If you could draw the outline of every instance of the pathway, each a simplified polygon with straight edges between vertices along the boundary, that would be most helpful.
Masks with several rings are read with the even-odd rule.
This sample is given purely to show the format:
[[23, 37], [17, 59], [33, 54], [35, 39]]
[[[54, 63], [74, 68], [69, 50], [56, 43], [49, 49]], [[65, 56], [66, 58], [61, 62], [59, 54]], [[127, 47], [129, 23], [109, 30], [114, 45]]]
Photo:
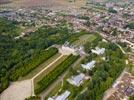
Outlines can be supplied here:
[[65, 55], [62, 55], [60, 56], [51, 63], [38, 73], [31, 79], [32, 87], [32, 96], [35, 96], [34, 89], [34, 79], [38, 77], [40, 75], [46, 70], [50, 67], [60, 59]]
[[125, 54], [127, 53], [123, 50], [123, 49], [119, 44], [115, 43], [120, 49], [124, 55]]

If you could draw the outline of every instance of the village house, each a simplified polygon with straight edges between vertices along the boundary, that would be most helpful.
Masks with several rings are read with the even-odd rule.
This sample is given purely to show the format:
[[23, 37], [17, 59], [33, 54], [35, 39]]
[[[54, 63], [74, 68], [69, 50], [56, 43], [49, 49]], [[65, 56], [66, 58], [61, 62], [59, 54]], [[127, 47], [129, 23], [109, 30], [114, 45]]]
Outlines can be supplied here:
[[70, 92], [69, 91], [65, 91], [64, 93], [58, 96], [50, 97], [49, 96], [48, 100], [67, 100], [67, 99], [70, 94]]
[[100, 48], [96, 47], [96, 48], [91, 50], [93, 54], [94, 53], [98, 55], [101, 55], [105, 53], [105, 48]]
[[82, 84], [84, 79], [85, 79], [85, 75], [82, 73], [80, 73], [80, 74], [76, 76], [72, 76], [71, 78], [67, 79], [67, 80], [69, 83], [78, 87]]
[[96, 61], [95, 62], [94, 60], [86, 64], [81, 64], [81, 67], [84, 69], [88, 70], [92, 70], [92, 68], [94, 68]]

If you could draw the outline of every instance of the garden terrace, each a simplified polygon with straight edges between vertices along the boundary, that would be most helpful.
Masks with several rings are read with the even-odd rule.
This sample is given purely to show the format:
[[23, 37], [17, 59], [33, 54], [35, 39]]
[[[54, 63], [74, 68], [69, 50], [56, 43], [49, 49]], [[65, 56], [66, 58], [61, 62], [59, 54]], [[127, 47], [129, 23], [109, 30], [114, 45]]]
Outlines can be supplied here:
[[43, 76], [45, 77], [36, 84], [38, 84], [36, 88], [35, 86], [35, 93], [38, 94], [40, 93], [49, 86], [52, 82], [58, 78], [58, 76], [59, 76], [69, 67], [78, 59], [78, 56], [76, 56], [70, 55], [70, 56], [57, 66], [55, 69], [45, 76]]

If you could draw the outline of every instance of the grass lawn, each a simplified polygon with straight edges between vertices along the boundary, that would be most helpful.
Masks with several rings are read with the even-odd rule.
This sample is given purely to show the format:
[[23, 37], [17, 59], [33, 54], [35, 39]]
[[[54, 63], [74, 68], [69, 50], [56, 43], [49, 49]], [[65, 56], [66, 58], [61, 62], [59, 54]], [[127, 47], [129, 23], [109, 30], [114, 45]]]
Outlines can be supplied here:
[[86, 80], [82, 82], [84, 83], [82, 85], [78, 87], [71, 85], [68, 83], [67, 82], [65, 87], [67, 87], [67, 88], [71, 93], [69, 97], [68, 96], [68, 100], [74, 100], [76, 97], [77, 99], [77, 97], [84, 89], [88, 87], [89, 83], [90, 80]]
[[[57, 67], [57, 65], [58, 65], [65, 60], [68, 56], [64, 56], [62, 57], [50, 67], [37, 77], [34, 79], [35, 88], [37, 84], [36, 83], [41, 80], [44, 76]], [[45, 65], [46, 66], [49, 64]]]
[[19, 80], [23, 80], [30, 79], [33, 77], [39, 72], [52, 62], [62, 54], [57, 53], [57, 54], [53, 56], [49, 59], [40, 65], [35, 69], [27, 75], [26, 76], [19, 79]]
[[75, 41], [73, 44], [78, 46], [83, 45], [87, 42], [91, 42], [96, 39], [96, 36], [92, 34], [86, 34], [81, 36], [80, 35], [79, 40]]
[[58, 93], [58, 89], [59, 91], [62, 85], [62, 82], [60, 82], [54, 87], [53, 91], [50, 92], [48, 96], [47, 94], [47, 97], [46, 96], [44, 100], [47, 100], [47, 98], [51, 97], [56, 95]]

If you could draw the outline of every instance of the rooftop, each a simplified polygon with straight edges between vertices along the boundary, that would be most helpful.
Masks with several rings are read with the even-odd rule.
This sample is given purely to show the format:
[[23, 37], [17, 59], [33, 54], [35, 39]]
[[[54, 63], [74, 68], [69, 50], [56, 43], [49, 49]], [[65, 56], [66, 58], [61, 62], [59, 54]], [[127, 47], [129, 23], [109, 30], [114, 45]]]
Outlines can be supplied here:
[[70, 92], [69, 91], [65, 91], [64, 93], [58, 96], [54, 97], [49, 97], [48, 100], [66, 100], [70, 94]]
[[93, 54], [94, 53], [98, 55], [104, 54], [105, 50], [105, 48], [100, 48], [96, 47], [96, 48], [91, 50]]
[[76, 76], [73, 76], [70, 78], [66, 80], [71, 84], [76, 86], [80, 86], [82, 84], [85, 77], [86, 76], [82, 73]]
[[94, 60], [86, 64], [81, 64], [81, 67], [87, 70], [93, 70], [91, 69], [95, 66], [96, 60], [95, 62]]

